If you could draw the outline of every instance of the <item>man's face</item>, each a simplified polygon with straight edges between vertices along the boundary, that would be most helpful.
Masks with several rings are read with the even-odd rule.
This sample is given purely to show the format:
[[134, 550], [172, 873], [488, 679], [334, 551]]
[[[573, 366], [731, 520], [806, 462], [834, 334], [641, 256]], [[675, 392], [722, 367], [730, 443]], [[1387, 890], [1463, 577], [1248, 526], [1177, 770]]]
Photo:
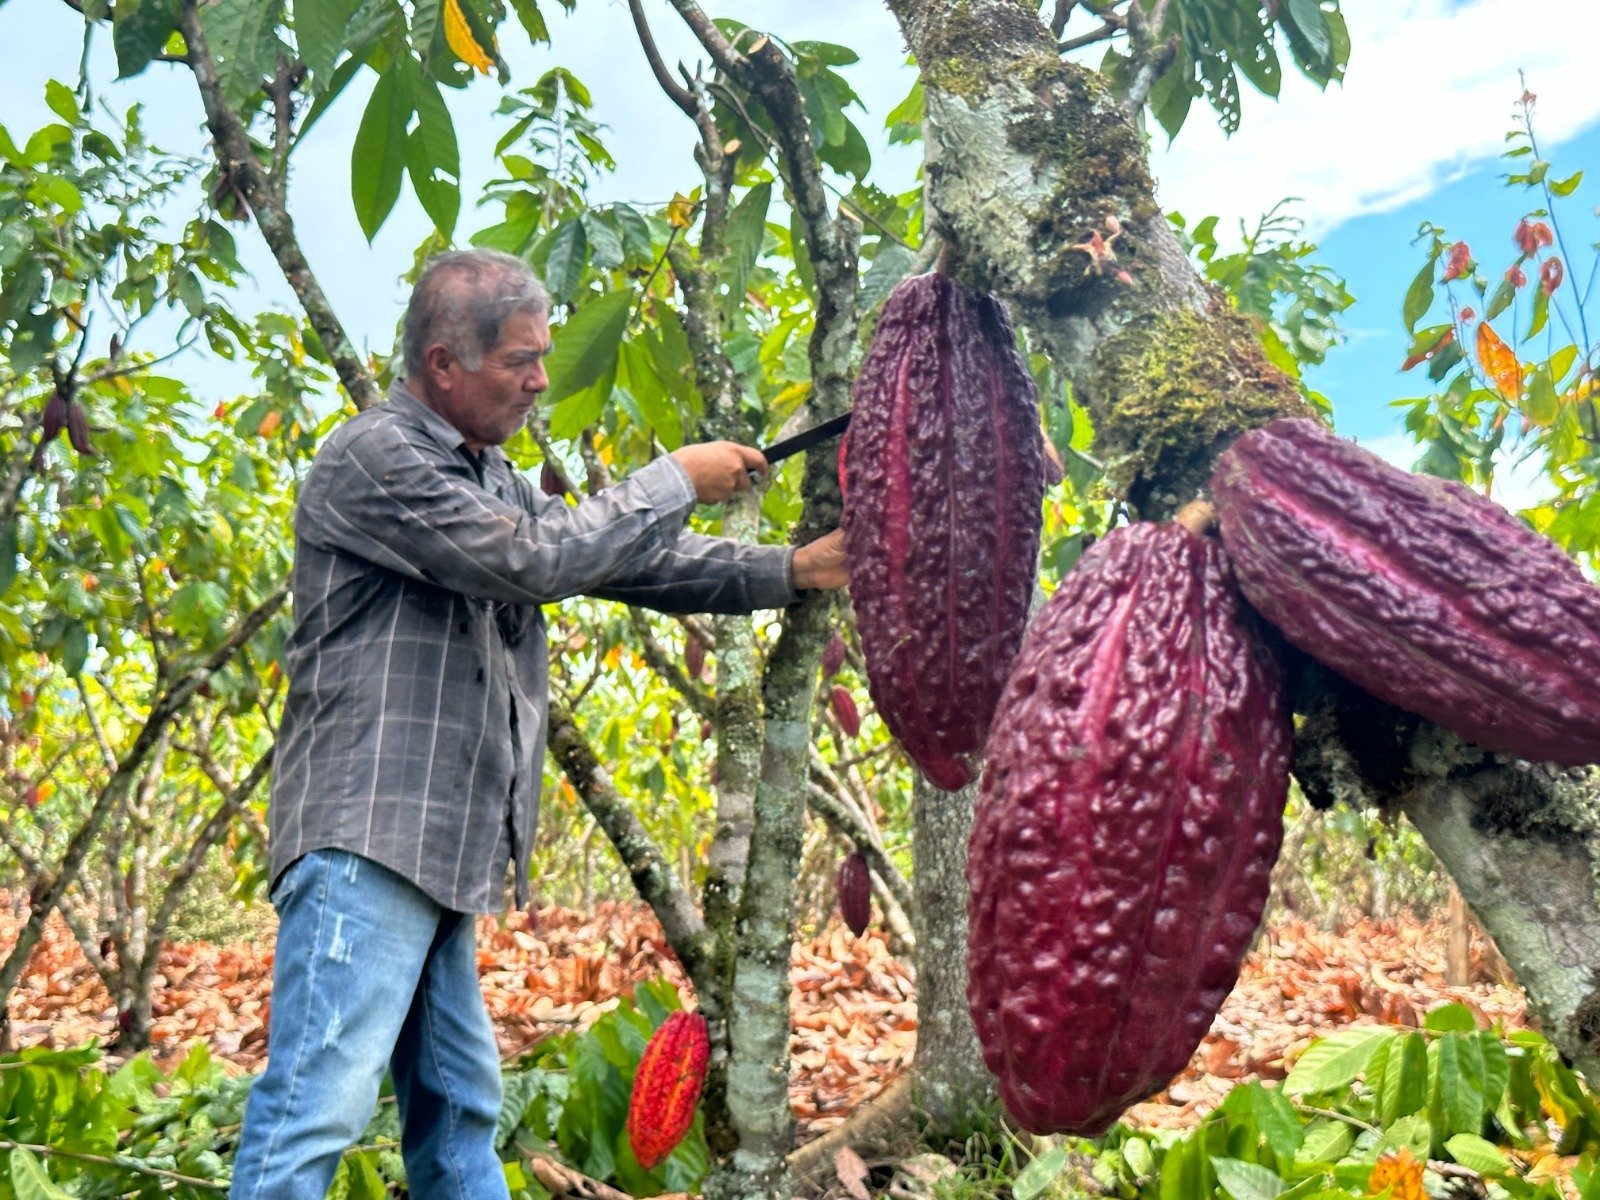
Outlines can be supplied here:
[[547, 316], [516, 312], [502, 323], [499, 344], [485, 355], [479, 370], [468, 370], [463, 362], [444, 346], [430, 346], [426, 356], [429, 395], [423, 398], [462, 433], [470, 449], [480, 451], [484, 446], [502, 444], [522, 427], [538, 396], [550, 385], [543, 361], [551, 346]]

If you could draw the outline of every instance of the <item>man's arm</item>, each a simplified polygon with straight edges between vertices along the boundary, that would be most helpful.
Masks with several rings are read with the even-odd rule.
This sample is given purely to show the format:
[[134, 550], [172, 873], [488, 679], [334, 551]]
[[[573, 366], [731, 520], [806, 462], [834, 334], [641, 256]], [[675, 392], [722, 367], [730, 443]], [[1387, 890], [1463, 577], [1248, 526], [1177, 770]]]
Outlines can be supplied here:
[[612, 579], [618, 563], [652, 556], [677, 536], [697, 500], [694, 484], [678, 464], [665, 458], [636, 472], [625, 481], [574, 506], [552, 503], [534, 513], [501, 501], [466, 477], [467, 466], [433, 444], [414, 441], [396, 424], [380, 423], [356, 434], [333, 459], [314, 470], [303, 497], [297, 525], [300, 535], [324, 546], [361, 557], [387, 569], [469, 595], [536, 605], [592, 591]]

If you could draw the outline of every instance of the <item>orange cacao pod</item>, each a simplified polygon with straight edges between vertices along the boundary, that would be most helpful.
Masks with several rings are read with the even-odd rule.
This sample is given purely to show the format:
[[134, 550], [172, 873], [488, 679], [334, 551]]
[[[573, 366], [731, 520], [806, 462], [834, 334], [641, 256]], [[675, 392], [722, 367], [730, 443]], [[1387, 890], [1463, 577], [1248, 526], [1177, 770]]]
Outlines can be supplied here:
[[709, 1037], [705, 1019], [696, 1012], [679, 1011], [671, 1013], [647, 1043], [634, 1078], [626, 1127], [630, 1147], [641, 1166], [649, 1170], [660, 1164], [684, 1138], [692, 1124], [704, 1081], [709, 1054]]

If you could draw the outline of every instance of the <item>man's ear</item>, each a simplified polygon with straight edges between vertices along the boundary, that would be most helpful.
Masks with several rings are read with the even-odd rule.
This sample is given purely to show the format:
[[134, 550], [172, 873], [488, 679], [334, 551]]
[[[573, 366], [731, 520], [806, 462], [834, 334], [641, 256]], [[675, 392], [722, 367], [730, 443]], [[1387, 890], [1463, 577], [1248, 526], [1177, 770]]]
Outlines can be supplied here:
[[452, 351], [442, 343], [434, 343], [426, 348], [423, 358], [425, 371], [428, 381], [436, 390], [448, 392], [454, 389], [454, 377], [451, 368], [458, 360]]

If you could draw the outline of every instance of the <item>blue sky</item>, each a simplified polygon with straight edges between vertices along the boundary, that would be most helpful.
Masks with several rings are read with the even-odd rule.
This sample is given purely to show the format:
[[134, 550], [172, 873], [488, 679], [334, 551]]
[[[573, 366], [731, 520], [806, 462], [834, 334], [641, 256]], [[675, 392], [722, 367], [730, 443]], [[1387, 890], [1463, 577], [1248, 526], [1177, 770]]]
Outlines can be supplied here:
[[[1191, 217], [1218, 214], [1225, 234], [1290, 195], [1327, 262], [1346, 277], [1358, 303], [1347, 315], [1350, 337], [1313, 376], [1315, 384], [1334, 399], [1339, 429], [1403, 458], [1392, 399], [1414, 393], [1420, 382], [1397, 372], [1406, 341], [1399, 315], [1401, 298], [1421, 259], [1411, 243], [1420, 220], [1433, 220], [1464, 236], [1490, 266], [1507, 253], [1518, 200], [1499, 186], [1497, 157], [1524, 71], [1539, 100], [1540, 132], [1562, 175], [1590, 167], [1594, 176], [1574, 197], [1570, 235], [1587, 245], [1599, 234], [1592, 210], [1600, 191], [1600, 89], [1594, 86], [1592, 47], [1600, 43], [1600, 7], [1587, 0], [1344, 0], [1354, 47], [1347, 81], [1325, 94], [1292, 77], [1276, 103], [1247, 92], [1243, 129], [1227, 140], [1198, 105], [1178, 141], [1153, 155], [1162, 203]], [[622, 0], [581, 0], [570, 18], [549, 0], [555, 48], [505, 47], [519, 86], [529, 85], [548, 66], [560, 61], [590, 85], [620, 168], [598, 197], [656, 204], [695, 184], [689, 123], [660, 97], [639, 50]], [[360, 233], [350, 204], [348, 153], [369, 82], [361, 81], [304, 144], [291, 183], [291, 202], [311, 264], [359, 343], [386, 351], [403, 298], [399, 279], [427, 225], [409, 191], [371, 247]], [[856, 117], [876, 149], [875, 181], [890, 188], [908, 186], [916, 162], [908, 150], [883, 146], [880, 121], [911, 83], [898, 31], [884, 6], [864, 0], [814, 0], [800, 11], [780, 0], [744, 0], [709, 7], [789, 37], [842, 41], [863, 56], [847, 73], [869, 109]], [[82, 23], [60, 0], [13, 0], [0, 6], [0, 121], [18, 138], [51, 118], [42, 102], [46, 78], [75, 79]], [[106, 86], [103, 96], [117, 110], [142, 100], [153, 136], [173, 149], [202, 153], [198, 100], [186, 70], [157, 64], [138, 79]], [[479, 225], [469, 199], [489, 176], [489, 151], [505, 124], [492, 114], [500, 93], [488, 82], [450, 98], [464, 149], [464, 233]], [[257, 282], [243, 303], [287, 305], [291, 298], [256, 233], [247, 229], [241, 247]], [[646, 4], [667, 59], [695, 60], [697, 47], [663, 0]], [[204, 390], [233, 391], [249, 386], [236, 371], [195, 354], [182, 370]], [[109, 39], [101, 37], [95, 51], [101, 68], [110, 67]]]

